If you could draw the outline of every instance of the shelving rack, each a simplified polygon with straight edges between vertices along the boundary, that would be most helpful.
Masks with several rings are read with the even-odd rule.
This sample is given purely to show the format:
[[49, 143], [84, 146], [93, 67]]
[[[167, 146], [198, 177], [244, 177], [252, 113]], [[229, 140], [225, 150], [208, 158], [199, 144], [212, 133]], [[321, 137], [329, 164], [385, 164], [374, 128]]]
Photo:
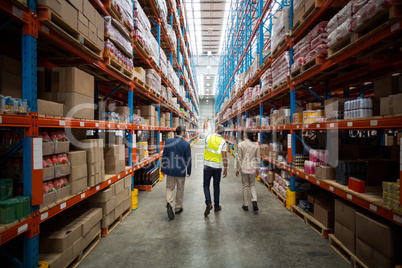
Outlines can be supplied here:
[[[314, 66], [299, 74], [288, 77], [285, 83], [273, 89], [267, 94], [259, 96], [257, 100], [223, 119], [221, 113], [226, 107], [231, 107], [247, 88], [260, 84], [260, 77], [284, 51], [290, 50], [290, 66], [293, 62], [293, 46], [320, 21], [329, 19], [339, 10], [346, 5], [347, 1], [335, 0], [314, 1], [314, 8], [306, 19], [295, 27], [293, 21], [293, 0], [279, 2], [258, 0], [253, 3], [238, 0], [232, 2], [228, 23], [228, 28], [220, 63], [217, 87], [219, 91], [215, 99], [216, 124], [222, 124], [227, 128], [224, 136], [232, 146], [236, 146], [240, 141], [241, 132], [247, 129], [239, 127], [239, 117], [244, 114], [246, 119], [252, 113], [261, 117], [272, 108], [276, 108], [287, 105], [291, 107], [290, 125], [275, 125], [252, 128], [250, 129], [260, 133], [258, 142], [262, 142], [265, 135], [273, 131], [280, 131], [288, 134], [288, 155], [287, 162], [279, 162], [262, 155], [262, 158], [282, 169], [289, 171], [291, 175], [290, 190], [295, 191], [295, 178], [299, 177], [362, 207], [402, 227], [402, 216], [382, 206], [382, 197], [378, 196], [373, 197], [368, 194], [360, 194], [332, 181], [320, 180], [313, 175], [305, 174], [304, 171], [293, 168], [291, 164], [295, 149], [296, 140], [301, 131], [322, 131], [327, 132], [337, 130], [352, 131], [378, 131], [383, 146], [386, 130], [402, 130], [402, 116], [343, 120], [336, 120], [310, 124], [293, 124], [292, 117], [296, 109], [296, 100], [310, 100], [314, 98], [320, 101], [334, 97], [359, 97], [372, 92], [363, 82], [372, 80], [386, 74], [399, 73], [402, 69], [401, 53], [393, 50], [389, 53], [383, 53], [383, 57], [374, 57], [387, 49], [380, 44], [400, 44], [401, 22], [401, 4], [394, 4], [389, 11], [389, 21], [380, 25], [374, 25], [370, 31], [338, 52], [323, 59]], [[286, 6], [290, 6], [290, 35], [286, 37], [285, 42], [279, 46], [264, 59], [262, 50], [270, 47], [269, 35], [272, 30], [272, 17]], [[256, 48], [259, 65], [257, 72], [224, 107], [221, 105], [231, 92], [235, 75], [248, 70], [253, 59], [252, 48]], [[357, 85], [354, 90], [350, 89], [350, 85]], [[402, 170], [399, 177], [402, 178]]]
[[[37, 267], [38, 263], [40, 224], [57, 214], [73, 206], [99, 191], [141, 168], [161, 158], [163, 149], [161, 132], [173, 132], [172, 123], [170, 127], [143, 126], [133, 124], [133, 119], [130, 115], [130, 123], [121, 123], [97, 120], [85, 120], [66, 118], [43, 117], [37, 114], [37, 63], [48, 68], [56, 66], [78, 66], [96, 77], [101, 77], [109, 82], [96, 81], [95, 90], [95, 100], [101, 96], [105, 99], [111, 96], [128, 104], [132, 115], [135, 102], [156, 103], [158, 112], [158, 123], [160, 119], [160, 114], [162, 109], [182, 118], [180, 123], [189, 122], [191, 127], [188, 131], [187, 139], [193, 146], [198, 137], [198, 117], [199, 113], [196, 76], [193, 75], [195, 69], [189, 56], [186, 28], [179, 28], [176, 22], [174, 26], [177, 35], [180, 40], [184, 34], [187, 44], [179, 47], [187, 57], [183, 64], [190, 74], [192, 89], [183, 77], [183, 70], [176, 60], [175, 65], [186, 89], [186, 94], [191, 100], [194, 108], [190, 109], [180, 97], [167, 78], [162, 75], [162, 83], [172, 89], [172, 93], [178, 98], [178, 102], [191, 116], [187, 117], [182, 113], [172, 108], [164, 98], [154, 93], [152, 89], [146, 89], [136, 77], [132, 80], [107, 66], [102, 57], [91, 52], [73, 42], [67, 37], [45, 24], [46, 17], [41, 9], [37, 9], [36, 0], [28, 0], [26, 5], [21, 1], [0, 1], [0, 13], [10, 18], [3, 26], [11, 22], [16, 23], [21, 29], [22, 46], [23, 86], [22, 90], [23, 98], [28, 100], [28, 104], [31, 110], [29, 115], [22, 115], [0, 114], [0, 126], [10, 128], [24, 128], [23, 147], [23, 195], [31, 197], [31, 215], [8, 225], [0, 225], [0, 246], [20, 235], [24, 235], [23, 261], [10, 257], [11, 261], [17, 266], [28, 267]], [[38, 138], [39, 128], [77, 128], [97, 130], [124, 130], [128, 133], [129, 145], [129, 165], [121, 174], [111, 175], [106, 175], [105, 182], [66, 199], [59, 201], [50, 207], [39, 210], [39, 205], [43, 203], [42, 176], [42, 161], [39, 168], [34, 166], [35, 156], [40, 156], [38, 146], [42, 147], [42, 141]], [[157, 131], [157, 153], [141, 163], [136, 164], [135, 131]], [[42, 58], [37, 55], [37, 50], [45, 41], [59, 47], [66, 57], [73, 56], [74, 60], [67, 61]], [[146, 51], [137, 46], [137, 40], [133, 39], [133, 53], [138, 52], [139, 58], [134, 58], [134, 64], [140, 60], [161, 74], [159, 65], [146, 56]], [[89, 0], [102, 16], [111, 16], [108, 10], [112, 1]], [[163, 33], [162, 39], [170, 45], [169, 40], [164, 26], [160, 24], [161, 20], [155, 9], [153, 9], [157, 20], [158, 44], [162, 46], [160, 28]], [[179, 4], [177, 10], [173, 9], [170, 3], [170, 23], [173, 24], [173, 14], [182, 12]], [[148, 3], [151, 7], [155, 6], [155, 1]], [[173, 53], [173, 48], [169, 47], [169, 53]], [[184, 53], [186, 47], [188, 54]], [[158, 53], [164, 53], [162, 49]], [[170, 57], [172, 65], [173, 57]]]

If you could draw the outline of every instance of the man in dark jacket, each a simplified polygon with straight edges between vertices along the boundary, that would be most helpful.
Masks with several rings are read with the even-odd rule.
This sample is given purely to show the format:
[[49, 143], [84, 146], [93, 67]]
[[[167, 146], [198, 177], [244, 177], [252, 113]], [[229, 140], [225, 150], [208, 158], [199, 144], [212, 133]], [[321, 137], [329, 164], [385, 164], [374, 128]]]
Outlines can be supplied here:
[[191, 176], [191, 151], [190, 144], [183, 139], [186, 134], [186, 127], [182, 125], [176, 128], [176, 132], [177, 136], [174, 138], [166, 140], [162, 158], [162, 165], [161, 172], [167, 176], [166, 185], [166, 195], [167, 211], [169, 219], [174, 219], [173, 206], [173, 193], [177, 184], [175, 207], [175, 213], [178, 214], [183, 211], [183, 201], [185, 178]]

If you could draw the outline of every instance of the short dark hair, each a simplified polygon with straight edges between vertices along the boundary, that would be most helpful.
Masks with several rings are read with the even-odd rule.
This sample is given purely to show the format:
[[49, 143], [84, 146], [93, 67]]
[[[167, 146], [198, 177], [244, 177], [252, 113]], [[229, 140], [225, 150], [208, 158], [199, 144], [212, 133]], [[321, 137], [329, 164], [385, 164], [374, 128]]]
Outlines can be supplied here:
[[182, 133], [186, 131], [186, 127], [183, 125], [179, 125], [176, 129], [176, 133], [177, 135], [181, 135]]
[[220, 135], [222, 135], [223, 134], [225, 129], [223, 125], [221, 124], [219, 125], [218, 125], [216, 133]]
[[246, 130], [246, 137], [253, 142], [257, 141], [256, 140], [255, 136], [255, 132], [254, 132], [250, 130]]

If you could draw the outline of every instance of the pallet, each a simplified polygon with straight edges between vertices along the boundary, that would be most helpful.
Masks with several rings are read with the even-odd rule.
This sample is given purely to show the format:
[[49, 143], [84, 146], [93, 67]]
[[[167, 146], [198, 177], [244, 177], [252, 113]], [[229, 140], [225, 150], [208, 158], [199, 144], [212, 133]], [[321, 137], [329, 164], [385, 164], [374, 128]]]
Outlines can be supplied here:
[[362, 267], [365, 268], [369, 268], [361, 261], [348, 249], [336, 238], [334, 234], [329, 234], [329, 243], [330, 247], [334, 249], [334, 251], [340, 255], [351, 267], [358, 268]]
[[109, 235], [124, 219], [132, 212], [131, 205], [130, 206], [127, 210], [124, 211], [122, 215], [121, 215], [107, 228], [102, 228], [101, 231], [102, 237], [105, 237]]
[[130, 81], [134, 79], [134, 74], [122, 66], [117, 62], [113, 59], [108, 57], [104, 57], [104, 62], [107, 67], [113, 70], [121, 75]]
[[294, 79], [303, 74], [306, 72], [310, 71], [324, 63], [325, 59], [326, 58], [320, 57], [318, 57], [311, 60], [293, 72], [291, 74], [291, 78]]
[[271, 55], [273, 59], [276, 58], [277, 54], [286, 46], [287, 40], [287, 34], [284, 38], [276, 47], [272, 52]]
[[316, 0], [316, 1], [312, 3], [312, 4], [305, 12], [301, 19], [296, 22], [294, 22], [294, 24], [291, 30], [290, 31], [290, 35], [293, 36], [305, 23], [305, 22], [309, 21], [312, 16], [317, 12], [322, 5], [324, 1], [320, 0]]
[[12, 3], [19, 7], [24, 8], [28, 8], [27, 0], [11, 0]]
[[268, 190], [268, 191], [272, 191], [271, 190], [273, 186], [273, 184], [271, 184], [265, 181], [261, 180], [261, 181]]
[[39, 6], [37, 9], [38, 19], [39, 21], [55, 31], [72, 43], [84, 50], [98, 60], [102, 60], [102, 54], [103, 50], [95, 45], [95, 44], [82, 34], [76, 29], [71, 26], [63, 19], [49, 8], [50, 7], [44, 6]]
[[150, 54], [138, 38], [136, 39], [135, 37], [136, 41], [134, 42], [134, 46], [138, 48], [139, 51], [140, 49], [140, 52], [144, 55], [146, 59], [149, 59], [150, 58]]
[[311, 215], [309, 213], [305, 212], [300, 208], [296, 205], [292, 205], [291, 208], [291, 212], [301, 220], [307, 225], [309, 226], [316, 232], [324, 238], [328, 238], [329, 233], [333, 233], [333, 229], [326, 227], [317, 220]]
[[152, 191], [155, 186], [156, 186], [159, 181], [160, 180], [156, 180], [152, 185], [136, 185], [135, 188], [136, 188], [140, 191], [148, 191], [148, 192]]
[[90, 244], [76, 257], [70, 263], [70, 264], [66, 266], [70, 268], [75, 268], [79, 266], [79, 265], [88, 255], [95, 247], [100, 241], [101, 239], [101, 231], [99, 231], [94, 238]]
[[286, 198], [284, 198], [273, 186], [271, 189], [271, 192], [283, 206], [286, 206]]
[[392, 5], [389, 9], [385, 9], [374, 17], [368, 22], [362, 25], [356, 29], [342, 40], [328, 49], [328, 55], [327, 59], [330, 59], [342, 53], [358, 43], [363, 40], [370, 38], [372, 35], [401, 18], [401, 9], [400, 5]]

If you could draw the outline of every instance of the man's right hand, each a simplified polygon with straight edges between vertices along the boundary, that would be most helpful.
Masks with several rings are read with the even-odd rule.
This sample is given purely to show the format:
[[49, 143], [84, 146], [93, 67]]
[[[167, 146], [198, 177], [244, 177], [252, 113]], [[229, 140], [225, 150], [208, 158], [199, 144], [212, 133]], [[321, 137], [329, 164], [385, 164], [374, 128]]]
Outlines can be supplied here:
[[227, 174], [227, 169], [224, 169], [223, 174], [223, 178], [226, 178]]
[[240, 176], [239, 175], [239, 171], [236, 172], [236, 177]]

